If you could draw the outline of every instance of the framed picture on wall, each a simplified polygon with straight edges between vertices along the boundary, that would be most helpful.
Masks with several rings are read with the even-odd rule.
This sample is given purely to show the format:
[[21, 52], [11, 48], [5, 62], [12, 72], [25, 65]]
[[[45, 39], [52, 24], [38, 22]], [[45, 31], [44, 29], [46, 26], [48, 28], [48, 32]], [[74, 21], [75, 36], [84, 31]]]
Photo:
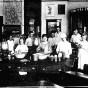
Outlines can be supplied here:
[[61, 4], [63, 5], [59, 4], [58, 7], [58, 14], [65, 14], [65, 4]]
[[46, 5], [46, 16], [54, 16], [54, 4], [49, 4], [51, 5]]

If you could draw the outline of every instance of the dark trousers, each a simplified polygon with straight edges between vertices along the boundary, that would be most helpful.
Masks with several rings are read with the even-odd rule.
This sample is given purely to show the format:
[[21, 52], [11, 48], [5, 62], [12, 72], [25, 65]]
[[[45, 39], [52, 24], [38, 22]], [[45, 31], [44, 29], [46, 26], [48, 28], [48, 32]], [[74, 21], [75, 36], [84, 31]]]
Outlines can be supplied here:
[[28, 51], [27, 56], [30, 60], [31, 59], [32, 62], [33, 60], [33, 54], [37, 52], [36, 51], [37, 46], [28, 46]]

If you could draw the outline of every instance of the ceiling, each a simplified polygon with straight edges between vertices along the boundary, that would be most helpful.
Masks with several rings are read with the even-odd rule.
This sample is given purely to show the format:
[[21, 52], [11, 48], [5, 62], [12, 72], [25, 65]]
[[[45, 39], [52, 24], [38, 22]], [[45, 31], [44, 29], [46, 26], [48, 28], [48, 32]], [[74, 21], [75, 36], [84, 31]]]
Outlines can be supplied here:
[[88, 2], [88, 0], [40, 0], [45, 2], [50, 1], [64, 1], [75, 2]]

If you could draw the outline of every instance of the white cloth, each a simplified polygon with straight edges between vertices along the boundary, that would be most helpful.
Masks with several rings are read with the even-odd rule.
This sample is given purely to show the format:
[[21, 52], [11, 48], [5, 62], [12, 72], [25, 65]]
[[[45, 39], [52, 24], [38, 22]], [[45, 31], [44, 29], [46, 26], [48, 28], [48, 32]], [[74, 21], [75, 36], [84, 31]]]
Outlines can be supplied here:
[[68, 58], [70, 58], [68, 57], [72, 54], [72, 50], [71, 45], [67, 40], [66, 42], [60, 41], [58, 44], [56, 51], [58, 54], [58, 52], [62, 52], [66, 55], [63, 57]]
[[9, 40], [7, 41], [8, 45], [8, 50], [10, 51], [14, 51], [14, 41], [13, 40]]
[[88, 42], [87, 41], [83, 41], [79, 43], [82, 45], [82, 48], [79, 49], [78, 54], [78, 68], [83, 70], [84, 64], [88, 64]]
[[76, 43], [80, 42], [81, 38], [81, 35], [80, 34], [74, 35], [74, 33], [71, 37], [71, 42]]
[[27, 41], [24, 43], [28, 46], [32, 46], [33, 44], [33, 39], [29, 37], [25, 40]]
[[18, 45], [19, 43], [19, 39], [21, 38], [17, 37], [13, 37], [14, 41], [14, 45]]
[[61, 36], [62, 32], [58, 33], [55, 33], [55, 35], [56, 41], [55, 39], [56, 46], [61, 40]]
[[35, 38], [34, 41], [34, 45], [38, 46], [40, 42], [40, 39], [39, 38]]

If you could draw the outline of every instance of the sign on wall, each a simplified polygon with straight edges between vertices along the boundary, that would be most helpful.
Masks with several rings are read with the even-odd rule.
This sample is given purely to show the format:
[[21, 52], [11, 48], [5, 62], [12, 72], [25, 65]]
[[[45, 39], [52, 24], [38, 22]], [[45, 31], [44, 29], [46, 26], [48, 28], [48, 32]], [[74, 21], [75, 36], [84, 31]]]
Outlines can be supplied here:
[[46, 16], [54, 16], [54, 5], [52, 4], [48, 5], [46, 5]]

